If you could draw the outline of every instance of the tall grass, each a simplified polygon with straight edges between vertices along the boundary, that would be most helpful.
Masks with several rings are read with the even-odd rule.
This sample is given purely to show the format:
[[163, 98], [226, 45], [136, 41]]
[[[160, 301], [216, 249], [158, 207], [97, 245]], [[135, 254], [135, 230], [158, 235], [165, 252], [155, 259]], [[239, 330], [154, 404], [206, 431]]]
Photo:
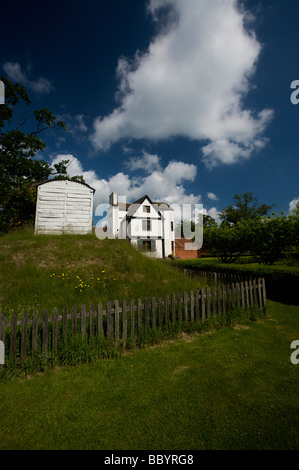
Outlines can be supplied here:
[[[132, 337], [128, 337], [124, 344], [122, 337], [117, 343], [103, 335], [97, 335], [90, 340], [88, 333], [83, 337], [80, 333], [74, 336], [68, 335], [65, 341], [63, 340], [61, 327], [58, 332], [58, 344], [55, 352], [48, 352], [46, 356], [42, 351], [41, 334], [38, 335], [38, 345], [36, 353], [30, 352], [24, 360], [10, 361], [8, 355], [6, 363], [0, 374], [0, 380], [7, 380], [16, 377], [25, 377], [34, 373], [48, 371], [56, 367], [75, 366], [96, 361], [100, 359], [110, 359], [122, 356], [125, 352], [141, 349], [173, 339], [177, 339], [183, 334], [199, 334], [236, 325], [245, 325], [250, 324], [255, 321], [264, 316], [263, 312], [258, 309], [244, 310], [241, 308], [236, 308], [220, 316], [211, 316], [206, 318], [204, 322], [180, 322], [164, 324], [163, 328], [158, 327], [154, 328], [147, 328], [143, 325], [140, 332]], [[9, 335], [6, 335], [5, 348], [9, 352]], [[17, 338], [20, 345], [21, 331], [19, 328]], [[31, 336], [30, 327], [29, 325], [28, 338]]]

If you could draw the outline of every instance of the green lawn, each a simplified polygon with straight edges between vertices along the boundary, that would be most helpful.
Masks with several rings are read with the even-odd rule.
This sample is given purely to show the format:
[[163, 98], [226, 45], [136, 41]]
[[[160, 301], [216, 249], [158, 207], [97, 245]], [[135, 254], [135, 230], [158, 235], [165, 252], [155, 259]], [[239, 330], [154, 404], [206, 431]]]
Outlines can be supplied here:
[[268, 301], [268, 317], [234, 328], [225, 328], [200, 335], [184, 336], [177, 340], [166, 342], [157, 346], [128, 353], [122, 357], [75, 367], [67, 367], [42, 374], [37, 374], [25, 380], [15, 379], [8, 382], [0, 381], [0, 449], [56, 449], [155, 450], [238, 449], [299, 449], [299, 365], [292, 365], [290, 343], [299, 338], [299, 307]]

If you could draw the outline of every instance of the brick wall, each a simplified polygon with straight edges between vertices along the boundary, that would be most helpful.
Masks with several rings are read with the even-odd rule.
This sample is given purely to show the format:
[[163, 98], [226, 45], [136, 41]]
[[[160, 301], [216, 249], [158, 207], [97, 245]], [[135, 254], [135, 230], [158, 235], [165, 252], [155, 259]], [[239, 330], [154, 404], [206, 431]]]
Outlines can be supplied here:
[[187, 252], [184, 248], [185, 243], [189, 243], [192, 241], [191, 240], [183, 238], [179, 239], [175, 239], [175, 257], [179, 258], [180, 259], [191, 259], [198, 258], [200, 255], [200, 249], [194, 250], [187, 250]]

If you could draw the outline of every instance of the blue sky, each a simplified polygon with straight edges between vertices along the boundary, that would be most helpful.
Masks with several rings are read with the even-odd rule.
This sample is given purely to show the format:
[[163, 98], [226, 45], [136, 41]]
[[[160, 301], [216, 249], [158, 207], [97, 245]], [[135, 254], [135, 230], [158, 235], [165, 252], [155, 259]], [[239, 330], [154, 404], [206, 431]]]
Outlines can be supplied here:
[[203, 204], [204, 210], [213, 217], [232, 202], [234, 194], [252, 192], [261, 203], [275, 204], [275, 212], [288, 211], [299, 197], [298, 173], [299, 167], [299, 107], [291, 103], [291, 83], [299, 78], [298, 46], [299, 42], [298, 18], [299, 4], [293, 0], [247, 0], [241, 3], [230, 0], [79, 0], [39, 2], [29, 0], [3, 4], [1, 8], [0, 57], [1, 74], [24, 85], [29, 92], [33, 109], [47, 107], [68, 125], [69, 131], [48, 132], [41, 135], [48, 148], [38, 156], [51, 163], [70, 158], [69, 174], [83, 174], [85, 181], [96, 189], [95, 205], [107, 202], [110, 191], [116, 191], [132, 202], [147, 193], [153, 200], [164, 200], [173, 204], [181, 203]]

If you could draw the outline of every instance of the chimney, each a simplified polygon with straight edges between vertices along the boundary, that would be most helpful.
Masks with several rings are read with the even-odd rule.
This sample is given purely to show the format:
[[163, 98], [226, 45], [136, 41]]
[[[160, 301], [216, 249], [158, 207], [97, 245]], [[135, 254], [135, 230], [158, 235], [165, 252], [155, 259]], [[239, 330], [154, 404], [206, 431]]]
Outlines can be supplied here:
[[117, 192], [112, 192], [109, 197], [109, 204], [112, 206], [117, 206], [118, 203], [117, 198], [118, 200], [117, 196]]

